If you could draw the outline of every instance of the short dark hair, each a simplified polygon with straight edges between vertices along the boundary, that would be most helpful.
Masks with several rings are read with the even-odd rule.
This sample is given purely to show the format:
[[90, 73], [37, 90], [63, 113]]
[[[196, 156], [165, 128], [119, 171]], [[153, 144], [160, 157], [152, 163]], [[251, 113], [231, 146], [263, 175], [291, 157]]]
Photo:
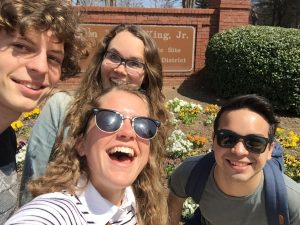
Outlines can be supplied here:
[[215, 119], [214, 124], [214, 133], [218, 129], [220, 121], [221, 118], [224, 113], [224, 112], [241, 109], [245, 108], [250, 110], [260, 115], [266, 119], [270, 126], [269, 131], [269, 137], [270, 141], [273, 141], [275, 134], [276, 129], [279, 122], [276, 117], [274, 113], [273, 108], [270, 102], [265, 97], [259, 96], [255, 94], [246, 94], [248, 95], [243, 95], [235, 97], [231, 99], [226, 103], [222, 106]]

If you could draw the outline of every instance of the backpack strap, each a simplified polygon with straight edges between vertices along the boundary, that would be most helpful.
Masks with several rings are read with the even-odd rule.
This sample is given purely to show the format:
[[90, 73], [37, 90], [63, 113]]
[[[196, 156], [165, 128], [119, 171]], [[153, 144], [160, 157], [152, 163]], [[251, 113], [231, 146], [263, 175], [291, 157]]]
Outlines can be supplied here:
[[[199, 203], [211, 170], [214, 164], [215, 164], [215, 160], [213, 152], [203, 155], [201, 155], [197, 156], [198, 160], [190, 175], [189, 174], [188, 182], [187, 182], [185, 190], [187, 195], [191, 197], [197, 203]], [[184, 225], [202, 225], [201, 220], [202, 215], [199, 207], [198, 206], [193, 215]]]
[[264, 168], [264, 175], [265, 197], [266, 203], [265, 203], [268, 222], [271, 225], [288, 225], [289, 223], [288, 199], [287, 192], [284, 180], [283, 175], [280, 169], [277, 162], [273, 160], [268, 160]]
[[213, 152], [209, 153], [204, 155], [196, 156], [200, 158], [199, 159], [196, 165], [189, 176], [186, 186], [185, 190], [187, 195], [192, 197], [195, 202], [199, 203], [211, 170], [214, 164], [215, 164], [215, 160]]
[[279, 142], [275, 141], [275, 145], [273, 150], [272, 152], [272, 156], [271, 160], [273, 160], [281, 171], [284, 172], [284, 164], [283, 149]]

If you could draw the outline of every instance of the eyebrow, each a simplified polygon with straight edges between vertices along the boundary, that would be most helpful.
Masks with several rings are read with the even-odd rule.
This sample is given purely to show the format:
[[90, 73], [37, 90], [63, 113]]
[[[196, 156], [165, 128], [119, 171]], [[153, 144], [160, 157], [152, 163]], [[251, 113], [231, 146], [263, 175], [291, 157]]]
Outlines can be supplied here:
[[[32, 40], [25, 36], [20, 34], [18, 34], [14, 37], [17, 39], [20, 39], [30, 43], [32, 45], [36, 45], [36, 43], [32, 41]], [[64, 56], [64, 52], [65, 51], [59, 50], [54, 49], [49, 51], [55, 54], [59, 54], [63, 56]], [[56, 43], [61, 43], [59, 42], [53, 42]]]
[[32, 41], [27, 37], [23, 35], [19, 34], [18, 33], [15, 37], [16, 39], [20, 39], [30, 43], [33, 45], [36, 44]]

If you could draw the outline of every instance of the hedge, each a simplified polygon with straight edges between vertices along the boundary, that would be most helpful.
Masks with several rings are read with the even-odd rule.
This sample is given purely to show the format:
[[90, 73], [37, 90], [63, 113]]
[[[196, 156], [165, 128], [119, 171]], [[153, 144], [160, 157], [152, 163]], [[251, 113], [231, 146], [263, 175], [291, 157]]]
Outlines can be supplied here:
[[276, 111], [291, 114], [300, 115], [300, 30], [298, 29], [276, 27], [260, 26], [248, 26], [244, 27], [235, 28], [215, 34], [208, 44], [206, 52], [206, 77], [213, 91], [220, 97], [225, 98], [229, 98], [237, 95], [255, 93], [267, 97], [271, 102]]

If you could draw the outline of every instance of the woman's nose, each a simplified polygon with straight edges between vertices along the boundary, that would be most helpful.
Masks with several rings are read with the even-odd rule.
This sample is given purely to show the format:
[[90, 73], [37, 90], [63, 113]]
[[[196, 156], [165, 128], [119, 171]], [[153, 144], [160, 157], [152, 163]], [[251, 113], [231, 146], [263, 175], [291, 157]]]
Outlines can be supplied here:
[[121, 127], [118, 131], [117, 135], [119, 136], [117, 137], [127, 138], [125, 139], [130, 139], [135, 137], [135, 133], [133, 129], [131, 120], [127, 118], [126, 117], [123, 121], [123, 123]]
[[124, 75], [125, 75], [129, 74], [127, 73], [126, 64], [122, 62], [122, 63], [119, 64], [114, 70], [114, 72]]

